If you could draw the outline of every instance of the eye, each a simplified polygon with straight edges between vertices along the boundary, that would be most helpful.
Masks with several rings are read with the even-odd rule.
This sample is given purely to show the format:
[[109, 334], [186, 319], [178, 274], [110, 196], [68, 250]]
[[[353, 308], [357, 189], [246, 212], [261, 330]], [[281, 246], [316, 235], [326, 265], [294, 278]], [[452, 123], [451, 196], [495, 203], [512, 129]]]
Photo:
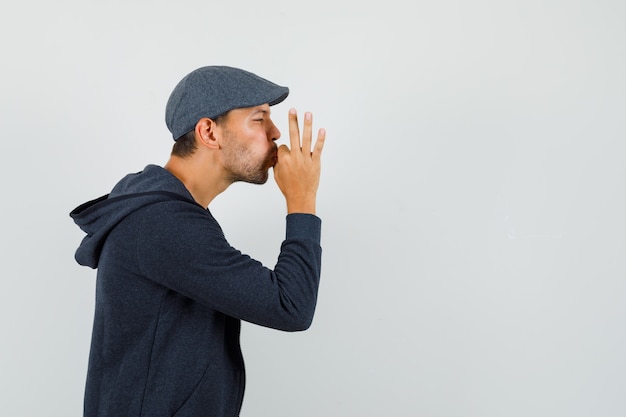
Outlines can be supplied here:
[[258, 119], [253, 119], [253, 121], [258, 122], [262, 122], [265, 120], [262, 118]]

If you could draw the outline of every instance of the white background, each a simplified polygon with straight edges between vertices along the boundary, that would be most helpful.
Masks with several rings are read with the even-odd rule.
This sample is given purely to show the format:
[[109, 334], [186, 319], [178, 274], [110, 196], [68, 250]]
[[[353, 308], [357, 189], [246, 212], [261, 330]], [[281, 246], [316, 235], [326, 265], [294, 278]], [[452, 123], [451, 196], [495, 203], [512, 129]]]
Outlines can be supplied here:
[[[625, 275], [626, 3], [617, 0], [407, 1], [358, 2], [326, 1], [46, 1], [14, 2], [0, 12], [0, 131], [2, 135], [0, 305], [0, 416], [80, 416], [93, 312], [95, 271], [76, 265], [72, 256], [83, 235], [67, 215], [78, 204], [106, 193], [126, 173], [139, 171], [148, 163], [165, 164], [172, 142], [163, 120], [168, 94], [181, 77], [199, 66], [218, 64], [242, 67], [292, 89], [290, 97], [272, 110], [285, 142], [287, 108], [313, 112], [316, 126], [328, 129], [318, 211], [323, 220], [323, 275], [316, 318], [309, 332], [291, 334], [245, 325], [242, 340], [249, 380], [241, 416], [626, 416], [626, 290]], [[262, 187], [236, 183], [210, 206], [232, 244], [272, 267], [284, 232], [285, 206], [273, 181]]]

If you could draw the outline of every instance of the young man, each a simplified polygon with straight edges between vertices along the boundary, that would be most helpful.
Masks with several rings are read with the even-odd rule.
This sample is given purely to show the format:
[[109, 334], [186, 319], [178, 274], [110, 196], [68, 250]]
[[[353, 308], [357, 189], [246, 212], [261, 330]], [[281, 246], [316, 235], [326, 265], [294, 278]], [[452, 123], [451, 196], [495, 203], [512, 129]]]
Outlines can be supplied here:
[[[312, 115], [306, 112], [301, 139], [295, 110], [289, 110], [290, 147], [274, 144], [281, 134], [270, 118], [270, 106], [283, 101], [290, 91], [244, 70], [228, 67], [202, 67], [185, 76], [173, 90], [166, 107], [166, 123], [176, 142], [165, 168], [150, 164], [143, 171], [125, 176], [109, 194], [79, 206], [70, 215], [87, 234], [75, 254], [78, 263], [97, 269], [95, 315], [85, 396], [84, 416], [180, 416], [238, 416], [241, 407], [245, 382], [244, 367], [239, 342], [240, 320], [286, 331], [299, 331], [309, 328], [315, 311], [321, 264], [320, 232], [321, 220], [314, 214], [325, 132], [322, 128], [312, 142]], [[287, 204], [286, 235], [273, 271], [231, 247], [208, 209], [211, 200], [236, 180], [259, 184], [266, 183], [270, 167]]]

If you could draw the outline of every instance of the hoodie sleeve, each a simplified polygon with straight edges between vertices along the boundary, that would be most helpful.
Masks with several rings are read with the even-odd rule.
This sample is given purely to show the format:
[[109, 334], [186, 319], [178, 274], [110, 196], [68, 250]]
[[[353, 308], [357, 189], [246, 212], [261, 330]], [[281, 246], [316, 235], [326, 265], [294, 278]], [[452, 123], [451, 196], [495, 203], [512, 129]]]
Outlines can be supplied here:
[[310, 325], [314, 315], [320, 278], [321, 260], [320, 233], [322, 221], [314, 215], [302, 214], [289, 214], [286, 219], [286, 237], [282, 244], [277, 262], [273, 270], [230, 246], [212, 215], [201, 207], [181, 202], [168, 202], [143, 210], [140, 216], [136, 215], [136, 257], [141, 272], [146, 278], [227, 315], [264, 326], [287, 331], [306, 330]]

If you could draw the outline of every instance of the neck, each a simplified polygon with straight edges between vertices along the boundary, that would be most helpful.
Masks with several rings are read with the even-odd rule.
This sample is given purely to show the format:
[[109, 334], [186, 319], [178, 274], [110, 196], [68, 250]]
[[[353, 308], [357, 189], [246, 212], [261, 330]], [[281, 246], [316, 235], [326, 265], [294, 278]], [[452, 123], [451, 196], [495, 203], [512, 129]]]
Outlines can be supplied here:
[[164, 168], [178, 178], [185, 186], [197, 203], [206, 208], [216, 196], [228, 188], [230, 184], [218, 171], [218, 164], [212, 163], [217, 161], [208, 161], [198, 155], [195, 154], [187, 158], [183, 158], [176, 156], [171, 156]]

